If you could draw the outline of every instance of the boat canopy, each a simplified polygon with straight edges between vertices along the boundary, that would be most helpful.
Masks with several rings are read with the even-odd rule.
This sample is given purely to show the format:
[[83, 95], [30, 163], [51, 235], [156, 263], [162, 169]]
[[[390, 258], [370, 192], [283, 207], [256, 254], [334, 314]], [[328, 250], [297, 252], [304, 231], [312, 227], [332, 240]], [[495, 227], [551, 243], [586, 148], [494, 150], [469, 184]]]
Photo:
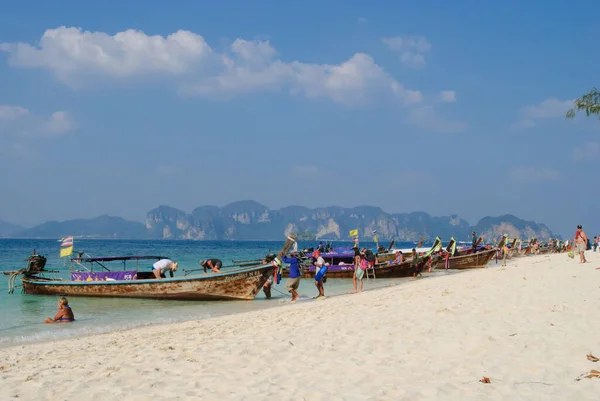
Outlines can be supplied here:
[[140, 260], [152, 260], [169, 259], [165, 256], [157, 256], [137, 255], [132, 256], [114, 256], [94, 257], [74, 258], [70, 259], [74, 262], [82, 262], [86, 263], [101, 262], [117, 261]]

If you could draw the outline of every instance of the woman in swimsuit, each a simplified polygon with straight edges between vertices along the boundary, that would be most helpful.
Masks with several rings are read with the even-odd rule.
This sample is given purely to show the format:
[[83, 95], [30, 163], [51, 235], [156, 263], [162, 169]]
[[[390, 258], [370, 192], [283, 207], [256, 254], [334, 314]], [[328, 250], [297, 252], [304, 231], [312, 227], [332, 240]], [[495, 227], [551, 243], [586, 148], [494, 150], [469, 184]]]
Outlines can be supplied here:
[[68, 304], [68, 299], [65, 297], [60, 297], [58, 301], [58, 312], [54, 318], [46, 318], [44, 323], [59, 323], [72, 322], [75, 320], [73, 312], [71, 308]]

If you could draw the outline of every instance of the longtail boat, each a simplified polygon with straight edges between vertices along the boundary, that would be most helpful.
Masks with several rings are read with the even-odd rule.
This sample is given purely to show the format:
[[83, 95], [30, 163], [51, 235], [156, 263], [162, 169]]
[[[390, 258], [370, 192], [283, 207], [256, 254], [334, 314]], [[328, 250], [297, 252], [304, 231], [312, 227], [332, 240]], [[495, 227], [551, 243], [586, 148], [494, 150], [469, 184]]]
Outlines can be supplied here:
[[[374, 271], [376, 278], [392, 278], [405, 277], [412, 274], [412, 259], [410, 258], [400, 263], [391, 263], [389, 262], [381, 263], [375, 266]], [[354, 265], [337, 265], [329, 266], [326, 275], [327, 278], [352, 278], [354, 274]], [[314, 278], [316, 271], [316, 267], [313, 265], [309, 266], [302, 266], [301, 278]], [[424, 268], [427, 262], [426, 258], [419, 258], [419, 267]], [[289, 277], [289, 269], [282, 270], [282, 277]]]
[[504, 235], [497, 248], [488, 249], [464, 255], [454, 256], [450, 256], [446, 258], [440, 258], [432, 262], [435, 266], [435, 268], [462, 269], [481, 268], [486, 267], [493, 257], [496, 255], [498, 248], [502, 248], [506, 239]]
[[272, 273], [274, 268], [272, 264], [237, 269], [219, 273], [214, 273], [191, 276], [159, 279], [153, 278], [153, 273], [134, 270], [111, 271], [105, 266], [105, 262], [124, 262], [134, 260], [161, 259], [161, 257], [149, 256], [111, 256], [95, 258], [79, 258], [75, 260], [92, 264], [97, 264], [104, 267], [105, 271], [72, 271], [70, 280], [42, 277], [39, 273], [32, 275], [26, 274], [22, 279], [23, 287], [25, 294], [106, 297], [143, 298], [181, 300], [253, 300], [264, 284]]
[[[412, 258], [407, 258], [400, 263], [396, 263], [391, 259], [382, 262], [378, 259], [379, 263], [374, 268], [374, 274], [376, 278], [390, 278], [405, 277], [412, 274]], [[353, 254], [347, 263], [329, 265], [326, 275], [329, 278], [352, 278], [354, 274]], [[424, 255], [419, 255], [418, 263], [420, 268], [423, 268], [428, 261], [427, 257], [431, 255], [436, 251], [441, 248], [441, 241], [438, 236], [432, 246]], [[316, 272], [316, 266], [304, 264], [302, 267], [301, 278], [311, 278], [315, 276]], [[289, 276], [289, 270], [285, 269], [281, 272], [283, 277]], [[392, 253], [396, 257], [396, 253]], [[433, 270], [433, 261], [432, 268]]]
[[[46, 277], [44, 267], [37, 263], [35, 268], [22, 269], [19, 273], [25, 276], [21, 278], [23, 285], [23, 289], [26, 294], [107, 297], [140, 298], [182, 300], [253, 300], [275, 269], [273, 263], [262, 264], [223, 271], [219, 273], [200, 274], [181, 277], [156, 279], [152, 271], [138, 271], [139, 262], [143, 260], [155, 260], [166, 259], [162, 256], [126, 256], [82, 257], [83, 252], [79, 252], [79, 256], [70, 260], [78, 267], [71, 268], [69, 280], [54, 277], [50, 278]], [[286, 252], [296, 243], [294, 235], [288, 236], [282, 251]], [[114, 271], [105, 266], [109, 262], [123, 262], [123, 270]], [[130, 261], [136, 261], [136, 269], [128, 269], [126, 265]], [[90, 264], [89, 268], [84, 264]]]
[[[489, 262], [496, 254], [496, 249], [491, 249], [483, 251], [460, 256], [450, 257], [448, 260], [448, 269], [459, 269], [482, 268], [486, 266]], [[443, 257], [433, 263], [435, 263], [435, 268], [444, 268], [446, 263]]]

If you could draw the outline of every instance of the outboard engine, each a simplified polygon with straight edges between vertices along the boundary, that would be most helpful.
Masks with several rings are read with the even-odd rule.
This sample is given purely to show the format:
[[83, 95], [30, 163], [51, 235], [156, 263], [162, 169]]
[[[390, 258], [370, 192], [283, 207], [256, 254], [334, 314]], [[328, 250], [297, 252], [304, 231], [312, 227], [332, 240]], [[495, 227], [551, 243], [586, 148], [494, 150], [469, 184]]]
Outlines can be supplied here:
[[26, 268], [24, 273], [27, 275], [33, 275], [38, 273], [42, 271], [45, 266], [47, 261], [46, 257], [41, 255], [37, 255], [35, 249], [34, 249], [33, 253], [26, 259], [24, 260], [28, 262], [27, 268]]

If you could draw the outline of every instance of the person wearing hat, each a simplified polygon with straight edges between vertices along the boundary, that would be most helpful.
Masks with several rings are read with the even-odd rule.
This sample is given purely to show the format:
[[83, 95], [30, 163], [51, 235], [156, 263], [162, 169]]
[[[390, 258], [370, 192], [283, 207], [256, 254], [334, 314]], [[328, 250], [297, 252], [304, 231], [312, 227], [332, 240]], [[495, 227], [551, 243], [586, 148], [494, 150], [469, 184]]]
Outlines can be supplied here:
[[575, 236], [575, 243], [576, 251], [580, 257], [580, 263], [586, 263], [587, 261], [585, 257], [585, 251], [587, 247], [588, 238], [586, 233], [582, 230], [582, 226], [578, 224], [577, 229]]
[[474, 230], [472, 233], [472, 252], [474, 253], [476, 252], [477, 244], [477, 238], [476, 233]]
[[219, 259], [212, 258], [214, 259], [200, 260], [200, 264], [204, 269], [205, 274], [207, 271], [207, 269], [211, 269], [213, 273], [220, 273], [220, 269], [222, 266], [222, 261]]
[[162, 259], [153, 264], [152, 269], [153, 273], [157, 279], [161, 279], [166, 272], [169, 271], [170, 277], [173, 277], [173, 272], [177, 271], [178, 267], [178, 262], [175, 262], [169, 259]]

